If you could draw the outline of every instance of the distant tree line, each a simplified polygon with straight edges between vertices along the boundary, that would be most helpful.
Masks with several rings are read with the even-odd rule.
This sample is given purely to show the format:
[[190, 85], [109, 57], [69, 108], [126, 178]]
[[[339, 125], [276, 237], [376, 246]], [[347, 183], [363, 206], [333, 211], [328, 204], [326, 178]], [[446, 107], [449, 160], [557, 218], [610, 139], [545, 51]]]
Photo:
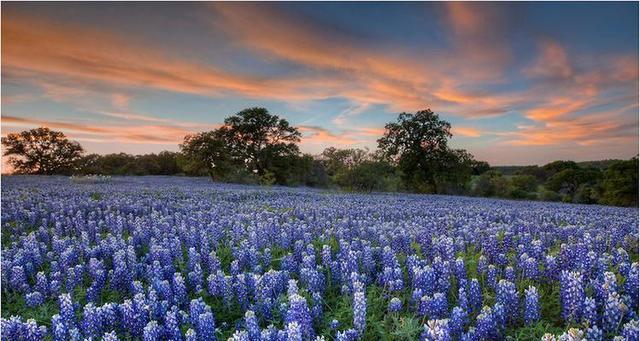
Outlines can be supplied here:
[[1, 139], [6, 155], [16, 174], [109, 175], [167, 175], [208, 176], [215, 181], [252, 184], [319, 187], [365, 192], [379, 192], [388, 191], [466, 195], [474, 196], [630, 206], [638, 206], [638, 156], [628, 160], [609, 160], [600, 162], [578, 163], [571, 161], [555, 161], [543, 166], [492, 167], [486, 162], [476, 160], [467, 150], [450, 148], [451, 126], [430, 110], [419, 111], [413, 114], [401, 113], [395, 122], [388, 123], [376, 150], [352, 148], [348, 149], [328, 148], [318, 155], [303, 154], [298, 148], [302, 133], [284, 119], [270, 113], [265, 108], [249, 108], [227, 118], [221, 128], [186, 136], [178, 152], [163, 151], [157, 154], [134, 155], [119, 153], [103, 155], [93, 154], [86, 155], [79, 143], [68, 140], [63, 134], [43, 127], [9, 135]]

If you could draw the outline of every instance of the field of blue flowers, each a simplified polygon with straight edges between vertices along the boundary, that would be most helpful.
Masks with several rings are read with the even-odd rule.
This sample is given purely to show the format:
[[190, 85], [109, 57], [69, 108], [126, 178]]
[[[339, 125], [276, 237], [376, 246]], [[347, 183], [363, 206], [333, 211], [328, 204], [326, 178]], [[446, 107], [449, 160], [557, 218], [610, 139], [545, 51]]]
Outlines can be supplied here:
[[638, 209], [408, 194], [353, 194], [301, 189], [213, 184], [205, 179], [151, 177], [122, 177], [94, 183], [78, 183], [63, 177], [2, 177], [2, 340], [467, 340], [638, 340]]

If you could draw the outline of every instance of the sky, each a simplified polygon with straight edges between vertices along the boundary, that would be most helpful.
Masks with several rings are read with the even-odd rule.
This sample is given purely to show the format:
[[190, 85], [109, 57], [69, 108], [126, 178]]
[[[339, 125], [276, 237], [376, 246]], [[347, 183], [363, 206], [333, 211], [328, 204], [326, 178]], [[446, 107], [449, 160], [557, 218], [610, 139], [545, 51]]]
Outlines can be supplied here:
[[571, 160], [628, 159], [638, 154], [638, 2], [405, 3], [401, 2], [317, 3], [185, 3], [121, 2], [15, 3], [2, 3], [2, 135], [45, 125], [79, 141], [89, 153], [125, 152], [135, 154], [175, 150], [186, 135], [217, 128], [225, 118], [249, 107], [264, 107], [298, 127], [303, 134], [301, 151], [315, 154], [330, 146], [374, 149], [386, 123], [394, 121], [399, 113], [430, 109], [452, 124], [452, 147], [468, 149], [478, 159], [497, 165], [543, 164], [558, 159]]

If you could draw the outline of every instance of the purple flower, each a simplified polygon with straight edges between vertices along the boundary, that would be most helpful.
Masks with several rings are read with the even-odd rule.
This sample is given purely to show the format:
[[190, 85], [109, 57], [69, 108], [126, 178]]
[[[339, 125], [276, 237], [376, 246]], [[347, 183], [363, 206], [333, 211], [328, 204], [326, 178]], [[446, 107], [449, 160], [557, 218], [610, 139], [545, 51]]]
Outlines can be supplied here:
[[256, 317], [254, 312], [249, 310], [245, 312], [245, 326], [249, 335], [249, 339], [256, 340], [260, 339], [261, 331]]
[[451, 340], [451, 336], [449, 330], [449, 319], [443, 319], [441, 320], [430, 320], [424, 325], [422, 335], [421, 333], [420, 340], [423, 341], [447, 341]]
[[358, 331], [361, 336], [365, 329], [366, 325], [366, 314], [367, 304], [365, 295], [363, 291], [358, 290], [354, 293], [353, 302], [353, 323], [354, 329]]
[[518, 317], [519, 305], [519, 301], [518, 294], [516, 290], [515, 284], [509, 281], [505, 280], [500, 280], [497, 286], [496, 298], [496, 302], [501, 304], [502, 306], [506, 308], [507, 318], [508, 321], [515, 321]]
[[563, 309], [562, 314], [566, 322], [575, 322], [579, 321], [581, 314], [581, 308], [584, 301], [584, 290], [582, 282], [582, 275], [577, 272], [571, 272], [564, 270], [561, 274], [561, 287], [560, 292]]
[[626, 307], [616, 292], [613, 292], [609, 294], [604, 307], [603, 320], [602, 324], [603, 328], [606, 333], [615, 333], [619, 326], [622, 319], [623, 315], [627, 308]]
[[536, 323], [540, 319], [540, 315], [539, 294], [535, 286], [531, 286], [525, 291], [524, 314], [524, 318], [525, 324], [529, 325]]
[[203, 341], [216, 341], [215, 332], [215, 321], [212, 312], [208, 311], [199, 315], [197, 325], [196, 323], [196, 328], [198, 340]]
[[36, 307], [42, 305], [44, 302], [44, 297], [40, 292], [36, 291], [31, 293], [27, 293], [25, 297], [25, 302], [28, 308], [29, 307]]
[[143, 334], [143, 340], [146, 341], [156, 341], [160, 340], [161, 334], [162, 329], [159, 327], [156, 321], [151, 321], [144, 327]]
[[389, 301], [388, 308], [389, 312], [399, 312], [402, 308], [402, 302], [399, 298], [395, 297], [394, 297]]

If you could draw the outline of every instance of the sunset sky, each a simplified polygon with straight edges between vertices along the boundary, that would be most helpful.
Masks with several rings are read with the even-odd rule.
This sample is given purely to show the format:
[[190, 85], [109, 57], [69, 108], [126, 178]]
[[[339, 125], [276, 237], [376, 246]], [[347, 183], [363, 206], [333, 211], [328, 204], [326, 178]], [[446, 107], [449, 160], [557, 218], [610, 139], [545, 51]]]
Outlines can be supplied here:
[[398, 113], [430, 108], [453, 125], [453, 146], [464, 148], [494, 165], [542, 164], [555, 159], [590, 160], [634, 157], [638, 152], [638, 3], [303, 3], [2, 3], [2, 135], [39, 126], [49, 126], [79, 141], [88, 152], [105, 153], [121, 151], [134, 154], [176, 149], [186, 134], [213, 129], [226, 117], [248, 107], [263, 106], [299, 127], [304, 135], [301, 147], [304, 152], [317, 153], [328, 146], [374, 148], [385, 123], [395, 120]]

